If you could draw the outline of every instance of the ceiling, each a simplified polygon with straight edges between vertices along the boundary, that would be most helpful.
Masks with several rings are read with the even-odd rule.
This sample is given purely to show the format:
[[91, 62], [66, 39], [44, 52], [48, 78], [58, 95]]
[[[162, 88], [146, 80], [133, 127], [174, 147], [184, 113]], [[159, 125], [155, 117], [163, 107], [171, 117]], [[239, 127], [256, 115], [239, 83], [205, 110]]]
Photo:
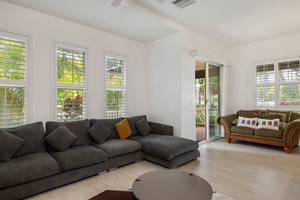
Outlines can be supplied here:
[[157, 2], [160, 0], [124, 0], [120, 6], [116, 7], [111, 7], [112, 0], [7, 0], [1, 0], [3, 1], [21, 6], [81, 24], [145, 43], [147, 43], [180, 31], [171, 24], [178, 24], [195, 32], [226, 47], [232, 47], [278, 37], [300, 33], [300, 0], [196, 0], [196, 2], [182, 9], [175, 6], [171, 3], [174, 0], [167, 0], [162, 3]]

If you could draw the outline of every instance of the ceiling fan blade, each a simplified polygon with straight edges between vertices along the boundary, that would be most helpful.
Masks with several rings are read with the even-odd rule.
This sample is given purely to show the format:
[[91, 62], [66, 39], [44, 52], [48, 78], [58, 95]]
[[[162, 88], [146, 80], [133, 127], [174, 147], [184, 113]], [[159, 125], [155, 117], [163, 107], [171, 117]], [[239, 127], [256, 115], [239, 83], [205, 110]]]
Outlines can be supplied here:
[[120, 5], [122, 1], [123, 0], [113, 0], [111, 5], [112, 7], [116, 7]]

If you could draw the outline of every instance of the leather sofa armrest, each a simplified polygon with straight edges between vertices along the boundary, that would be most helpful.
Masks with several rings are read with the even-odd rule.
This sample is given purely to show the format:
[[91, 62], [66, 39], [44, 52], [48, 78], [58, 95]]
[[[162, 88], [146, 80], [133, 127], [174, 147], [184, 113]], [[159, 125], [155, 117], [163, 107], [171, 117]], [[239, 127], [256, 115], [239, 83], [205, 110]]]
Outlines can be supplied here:
[[152, 133], [162, 135], [173, 135], [173, 127], [169, 125], [153, 122], [148, 121], [148, 123], [152, 130]]
[[300, 118], [298, 118], [287, 124], [287, 126], [284, 131], [284, 136], [283, 136], [286, 142], [285, 147], [286, 148], [284, 148], [287, 153], [290, 153], [293, 147], [297, 145], [298, 145], [298, 141], [300, 132]]
[[218, 124], [223, 126], [224, 128], [225, 134], [225, 136], [228, 140], [228, 142], [231, 142], [230, 135], [231, 132], [230, 132], [232, 124], [233, 121], [238, 118], [237, 114], [229, 114], [231, 115], [221, 116], [217, 119]]

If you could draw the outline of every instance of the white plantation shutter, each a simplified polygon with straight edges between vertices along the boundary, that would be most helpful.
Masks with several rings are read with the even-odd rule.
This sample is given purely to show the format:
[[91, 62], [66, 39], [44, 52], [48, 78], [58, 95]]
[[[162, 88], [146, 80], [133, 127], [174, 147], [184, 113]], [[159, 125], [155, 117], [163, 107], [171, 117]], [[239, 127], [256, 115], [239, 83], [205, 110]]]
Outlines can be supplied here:
[[300, 71], [299, 60], [295, 60], [297, 61], [284, 62], [280, 62], [278, 65], [278, 72], [279, 92], [279, 105], [282, 106], [300, 106]]
[[284, 82], [299, 81], [300, 79], [300, 71], [299, 60], [295, 61], [287, 62], [282, 62], [278, 64], [278, 81], [280, 82]]
[[270, 107], [287, 109], [286, 106], [292, 107], [296, 109], [300, 109], [300, 63], [299, 59], [285, 59], [285, 61], [274, 61], [269, 64], [262, 64], [256, 65], [256, 107]]
[[126, 117], [126, 64], [127, 62], [126, 57], [110, 54], [105, 53], [105, 57], [106, 79], [106, 118], [111, 118]]
[[275, 75], [274, 64], [268, 64], [264, 65], [260, 65], [256, 66], [256, 83], [274, 83], [275, 79]]
[[26, 72], [28, 63], [27, 59], [28, 57], [28, 37], [24, 36], [0, 31], [0, 127], [4, 128], [24, 124], [26, 123], [28, 114], [27, 108], [28, 98], [28, 81]]
[[262, 65], [257, 65], [256, 68], [256, 106], [259, 107], [267, 107], [274, 106], [275, 104], [275, 75], [274, 64], [266, 64]]
[[81, 120], [86, 118], [86, 67], [86, 63], [87, 49], [59, 43], [55, 43], [56, 54], [55, 58], [56, 68], [56, 118], [57, 121], [74, 121]]

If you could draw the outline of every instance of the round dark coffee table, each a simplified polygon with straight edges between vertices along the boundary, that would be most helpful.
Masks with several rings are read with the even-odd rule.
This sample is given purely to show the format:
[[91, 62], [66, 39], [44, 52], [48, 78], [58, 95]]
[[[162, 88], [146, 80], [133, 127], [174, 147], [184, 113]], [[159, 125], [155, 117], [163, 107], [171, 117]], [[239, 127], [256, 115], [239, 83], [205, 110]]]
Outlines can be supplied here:
[[140, 176], [134, 181], [132, 188], [134, 196], [138, 199], [143, 200], [211, 200], [213, 193], [211, 185], [207, 181], [200, 177], [196, 175], [181, 171], [177, 170], [159, 170], [147, 173]]

